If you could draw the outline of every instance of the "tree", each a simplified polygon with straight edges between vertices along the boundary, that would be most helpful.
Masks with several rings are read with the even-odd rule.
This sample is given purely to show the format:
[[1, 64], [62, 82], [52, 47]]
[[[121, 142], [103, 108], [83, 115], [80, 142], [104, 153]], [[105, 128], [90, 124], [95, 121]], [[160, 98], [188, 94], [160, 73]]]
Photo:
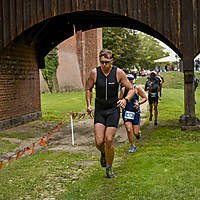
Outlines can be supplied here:
[[107, 28], [103, 28], [103, 47], [112, 50], [112, 51], [114, 55], [114, 63], [112, 64], [116, 65], [121, 68], [126, 68], [132, 66], [130, 65], [134, 65], [137, 59], [138, 55], [139, 55], [137, 50], [139, 45], [139, 40], [137, 35], [136, 35], [134, 30], [127, 29], [123, 28], [113, 27], [115, 28], [109, 27]]
[[168, 56], [169, 55], [168, 51], [167, 54], [164, 50], [164, 47], [163, 47], [160, 45], [158, 40], [149, 35], [147, 35], [143, 33], [139, 33], [138, 35], [140, 40], [140, 45], [138, 51], [139, 51], [138, 64], [144, 68], [149, 69], [154, 69], [155, 67], [154, 59], [155, 60], [156, 60], [160, 58]]
[[45, 69], [42, 69], [42, 73], [43, 77], [47, 84], [48, 88], [51, 93], [55, 92], [59, 92], [59, 88], [56, 74], [59, 63], [58, 60], [57, 49], [58, 51], [57, 47], [50, 51], [45, 58]]
[[106, 48], [111, 49], [114, 55], [114, 65], [116, 64], [118, 67], [123, 68], [128, 68], [133, 65], [140, 66], [143, 68], [149, 69], [153, 69], [155, 66], [154, 60], [167, 56], [168, 56], [168, 53], [164, 52], [164, 47], [162, 47], [159, 43], [159, 41], [152, 37], [143, 33], [139, 33], [131, 29], [111, 27], [107, 27], [109, 28], [103, 28], [103, 47]]

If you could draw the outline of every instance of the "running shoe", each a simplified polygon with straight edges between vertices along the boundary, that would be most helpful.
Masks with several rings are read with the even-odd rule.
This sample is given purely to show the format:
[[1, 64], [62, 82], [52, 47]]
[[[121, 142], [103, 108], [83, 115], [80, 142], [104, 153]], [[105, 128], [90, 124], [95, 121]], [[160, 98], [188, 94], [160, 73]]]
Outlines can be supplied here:
[[131, 153], [136, 151], [136, 147], [134, 146], [133, 145], [129, 151]]
[[149, 120], [149, 121], [153, 121], [152, 120], [153, 115], [150, 115]]
[[136, 138], [138, 141], [141, 137], [141, 133], [139, 133], [136, 137]]
[[154, 120], [154, 125], [158, 125], [157, 119]]
[[102, 167], [106, 167], [106, 161], [105, 154], [101, 154], [100, 162]]
[[112, 168], [110, 167], [106, 167], [106, 172], [107, 178], [115, 178], [115, 174], [112, 172]]

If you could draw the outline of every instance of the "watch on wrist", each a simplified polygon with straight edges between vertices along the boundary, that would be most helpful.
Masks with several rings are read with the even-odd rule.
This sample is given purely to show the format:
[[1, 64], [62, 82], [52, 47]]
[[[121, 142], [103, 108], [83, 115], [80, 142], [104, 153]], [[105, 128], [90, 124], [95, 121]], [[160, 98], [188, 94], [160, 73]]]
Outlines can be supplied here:
[[128, 98], [125, 97], [126, 103], [127, 105], [129, 101]]
[[141, 105], [140, 101], [139, 103], [138, 101], [138, 105]]

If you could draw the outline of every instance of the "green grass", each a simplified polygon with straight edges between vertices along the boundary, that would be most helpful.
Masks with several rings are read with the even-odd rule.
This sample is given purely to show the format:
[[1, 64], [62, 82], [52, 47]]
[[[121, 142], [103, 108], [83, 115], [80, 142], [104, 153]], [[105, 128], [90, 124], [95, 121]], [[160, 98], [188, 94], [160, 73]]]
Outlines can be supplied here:
[[19, 146], [19, 145], [15, 143], [15, 144], [12, 143], [6, 140], [0, 139], [0, 154], [12, 151], [13, 150], [17, 147]]
[[183, 89], [184, 87], [184, 77], [183, 72], [173, 71], [175, 72], [164, 72], [160, 74], [163, 76], [165, 80], [164, 85], [165, 88], [176, 89]]
[[85, 92], [68, 92], [68, 93], [48, 94], [42, 94], [41, 96], [41, 100], [42, 116], [41, 120], [46, 121], [59, 121], [61, 120], [68, 114], [72, 111], [75, 112], [86, 113], [86, 109]]
[[14, 199], [23, 199], [26, 197], [32, 199], [43, 199], [47, 196], [55, 195], [64, 189], [71, 185], [80, 178], [83, 174], [87, 172], [87, 166], [83, 166], [75, 165], [74, 162], [77, 161], [91, 159], [91, 158], [85, 155], [81, 154], [72, 154], [61, 152], [43, 152], [41, 153], [36, 153], [30, 157], [26, 157], [15, 162], [12, 161], [11, 165], [8, 167], [4, 167], [0, 172], [0, 180], [1, 184], [0, 191], [0, 199], [7, 199], [5, 200]]
[[[162, 72], [160, 73], [164, 78], [165, 81], [163, 85], [164, 88], [175, 89], [183, 89], [184, 87], [184, 76], [183, 72], [174, 71], [170, 71], [168, 72]], [[144, 85], [147, 79], [147, 77], [141, 77], [143, 78], [138, 78], [136, 82], [138, 84], [142, 84]], [[199, 72], [195, 72], [196, 75], [199, 80], [200, 80], [200, 74]]]
[[28, 131], [24, 132], [14, 132], [10, 133], [9, 131], [4, 131], [6, 132], [0, 132], [0, 138], [16, 138], [21, 140], [25, 140], [27, 139], [36, 137], [38, 134], [37, 132], [31, 132], [33, 131], [29, 132]]
[[[56, 121], [56, 122], [60, 121], [68, 114], [72, 111], [75, 112], [86, 113], [86, 109], [85, 92], [83, 91], [81, 92], [70, 92], [66, 93], [50, 94], [43, 94], [42, 93], [41, 98], [42, 118], [40, 119], [43, 121]], [[165, 78], [165, 82], [163, 87], [167, 89], [183, 89], [183, 74], [182, 72], [178, 72], [174, 71], [176, 72], [171, 72], [161, 73], [164, 78]], [[138, 83], [136, 84], [142, 84], [144, 85], [146, 81], [146, 77], [142, 77], [144, 78], [138, 78], [136, 82]], [[197, 77], [200, 78], [200, 76], [197, 72]], [[94, 97], [93, 99], [93, 106], [94, 104]]]
[[[171, 72], [161, 72], [160, 74], [164, 77], [165, 81], [163, 86], [166, 88], [175, 89], [183, 89], [184, 85], [184, 79], [183, 72], [173, 71]], [[147, 79], [147, 77], [141, 77], [143, 78], [138, 78], [136, 82], [137, 84], [141, 84], [145, 85], [145, 83]], [[199, 76], [198, 74], [197, 76]]]
[[[113, 165], [113, 169], [117, 176], [114, 180], [105, 178], [105, 170], [97, 163], [90, 166], [81, 166], [73, 164], [75, 161], [86, 160], [99, 160], [98, 156], [90, 156], [83, 154], [72, 154], [61, 152], [47, 152], [46, 149], [31, 156], [27, 156], [11, 163], [7, 168], [5, 164], [0, 172], [0, 199], [25, 199], [25, 197], [31, 199], [44, 199], [53, 196], [63, 200], [82, 199], [108, 199], [119, 200], [123, 199], [144, 200], [196, 200], [200, 199], [200, 158], [199, 154], [200, 148], [200, 131], [181, 131], [178, 119], [184, 113], [183, 94], [183, 90], [181, 83], [175, 86], [175, 83], [183, 79], [182, 73], [176, 72], [167, 72], [165, 75], [165, 86], [163, 90], [163, 97], [159, 107], [159, 125], [156, 129], [148, 120], [142, 127], [142, 138], [137, 144], [137, 152], [133, 154], [128, 153], [129, 146], [127, 138], [127, 144], [119, 146], [115, 150], [115, 159]], [[43, 113], [45, 109], [45, 113], [43, 120], [61, 118], [69, 111], [85, 112], [86, 107], [84, 93], [72, 93], [72, 101], [69, 93], [65, 94], [54, 95], [42, 95]], [[199, 118], [200, 115], [200, 93], [198, 88], [196, 94], [196, 113]], [[0, 138], [4, 137], [0, 134]], [[74, 107], [71, 107], [73, 103]]]
[[20, 141], [16, 143], [12, 143], [7, 140], [5, 140], [5, 138], [9, 138], [14, 139], [16, 138], [20, 140], [26, 140], [37, 137], [42, 135], [41, 131], [46, 133], [47, 131], [48, 133], [49, 129], [48, 127], [48, 131], [44, 128], [40, 127], [40, 131], [38, 130], [36, 131], [35, 129], [39, 128], [37, 126], [34, 130], [34, 128], [32, 128], [26, 131], [22, 132], [13, 131], [13, 129], [5, 130], [4, 132], [0, 132], [0, 153], [5, 153], [9, 152], [13, 150], [19, 146]]
[[[72, 186], [69, 191], [60, 196], [60, 199], [134, 199], [138, 200], [147, 199], [173, 199], [182, 200], [191, 199], [193, 200], [200, 199], [200, 181], [199, 183], [200, 165], [199, 153], [200, 147], [200, 131], [181, 131], [178, 119], [182, 115], [184, 110], [183, 97], [183, 90], [181, 84], [181, 80], [183, 80], [183, 74], [178, 72], [171, 72], [166, 74], [165, 88], [163, 90], [163, 97], [162, 101], [159, 105], [159, 124], [158, 128], [154, 128], [148, 121], [142, 128], [143, 138], [145, 138], [144, 142], [140, 141], [137, 145], [138, 147], [136, 154], [128, 154], [129, 143], [118, 148], [117, 147], [114, 165], [113, 167], [117, 175], [117, 179], [107, 180], [103, 172], [96, 171], [92, 174], [90, 174], [80, 182]], [[200, 103], [199, 99], [200, 95], [199, 91], [197, 90], [196, 95], [197, 107]], [[197, 109], [197, 116], [199, 116], [199, 109]]]
[[116, 158], [120, 158], [120, 160], [116, 161], [113, 167], [118, 178], [110, 180], [106, 179], [103, 170], [99, 171], [97, 170], [89, 174], [81, 181], [70, 187], [69, 191], [60, 196], [60, 199], [121, 199], [167, 199], [178, 199], [182, 200], [191, 199], [195, 200], [199, 199], [200, 191], [200, 187], [199, 176], [200, 170], [198, 166], [200, 165], [199, 154], [200, 137], [199, 132], [193, 132], [189, 134], [186, 132], [181, 132], [178, 126], [174, 126], [170, 127], [171, 131], [167, 128], [159, 128], [155, 130], [150, 130], [147, 125], [143, 130], [143, 134], [151, 134], [145, 144], [139, 144], [138, 152], [133, 155], [127, 153], [128, 146], [123, 146], [117, 149]]

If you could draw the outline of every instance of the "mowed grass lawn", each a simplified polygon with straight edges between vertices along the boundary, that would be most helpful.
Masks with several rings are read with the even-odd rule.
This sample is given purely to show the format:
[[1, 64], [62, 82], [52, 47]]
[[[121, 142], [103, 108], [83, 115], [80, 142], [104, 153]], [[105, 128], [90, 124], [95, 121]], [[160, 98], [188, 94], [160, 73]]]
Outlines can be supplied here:
[[[159, 107], [159, 123], [158, 127], [154, 127], [152, 123], [146, 121], [142, 128], [142, 138], [137, 144], [137, 151], [133, 154], [128, 153], [129, 145], [128, 143], [116, 148], [113, 169], [117, 176], [115, 179], [107, 179], [105, 175], [105, 169], [101, 168], [99, 163], [87, 166], [74, 165], [74, 161], [89, 160], [98, 160], [100, 157], [81, 154], [72, 154], [61, 152], [49, 152], [45, 150], [11, 163], [11, 165], [0, 170], [0, 199], [46, 199], [54, 197], [58, 199], [119, 199], [150, 200], [154, 199], [165, 200], [173, 199], [182, 200], [200, 200], [200, 131], [181, 131], [178, 119], [184, 113], [183, 94], [183, 74], [178, 72], [168, 72], [164, 74], [165, 78], [165, 86], [163, 90], [163, 97]], [[63, 105], [63, 110], [61, 107], [59, 117], [64, 116], [70, 103], [64, 102], [59, 97], [54, 99], [55, 104], [50, 106], [52, 110], [53, 115], [56, 116], [57, 107]], [[200, 93], [198, 88], [196, 94], [196, 108], [197, 116], [200, 117]], [[85, 112], [85, 100], [84, 93], [77, 93], [77, 95], [82, 95], [83, 99], [79, 104], [83, 106], [77, 112]], [[44, 95], [42, 100], [48, 101], [48, 97]], [[48, 106], [46, 106], [46, 113], [50, 113]], [[144, 84], [145, 79], [140, 79], [139, 81]], [[74, 103], [76, 108], [69, 108], [74, 110], [79, 106]], [[43, 105], [48, 103], [42, 102]]]
[[41, 96], [41, 100], [42, 116], [41, 120], [46, 121], [59, 121], [63, 119], [66, 115], [73, 111], [74, 112], [86, 113], [86, 109], [85, 92], [72, 92], [68, 93], [48, 94], [42, 94]]

